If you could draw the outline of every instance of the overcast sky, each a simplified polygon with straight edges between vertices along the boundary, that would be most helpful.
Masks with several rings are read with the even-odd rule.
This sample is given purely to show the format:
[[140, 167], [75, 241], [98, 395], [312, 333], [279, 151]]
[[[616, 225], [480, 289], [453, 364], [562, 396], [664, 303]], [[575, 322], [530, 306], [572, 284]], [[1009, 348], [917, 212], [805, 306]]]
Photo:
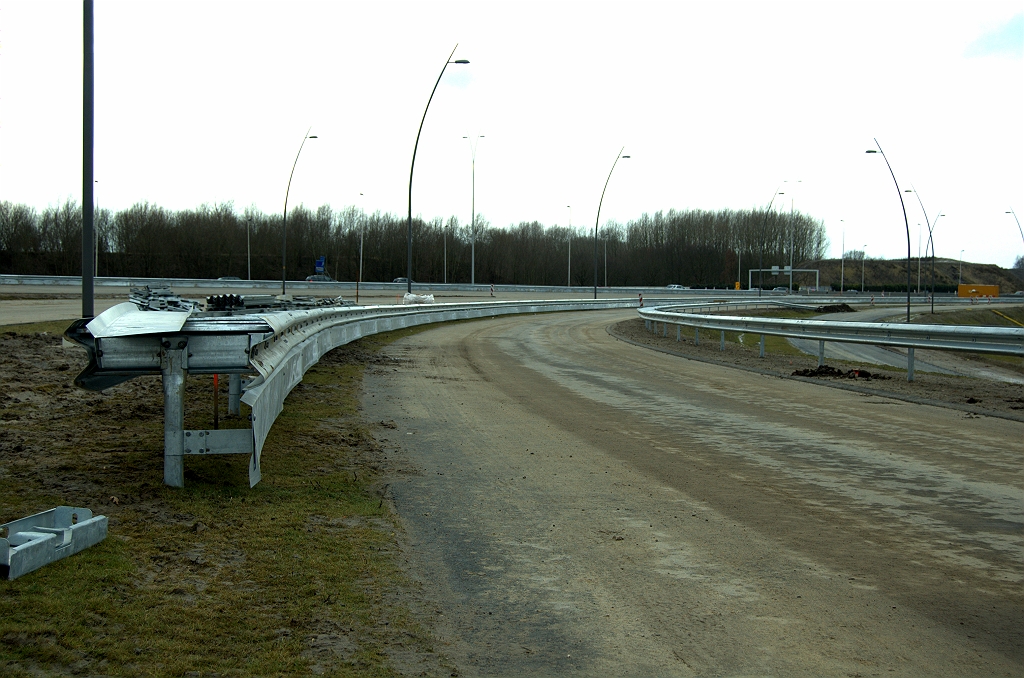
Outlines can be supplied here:
[[[600, 218], [624, 221], [661, 210], [764, 208], [781, 185], [776, 207], [801, 210], [825, 221], [832, 255], [866, 246], [868, 256], [905, 257], [907, 240], [897, 189], [882, 156], [865, 154], [877, 137], [903, 190], [914, 186], [935, 226], [937, 255], [1011, 267], [1024, 242], [1010, 209], [1024, 214], [1024, 2], [474, 2], [130, 1], [96, 0], [96, 199], [101, 207], [122, 209], [142, 200], [176, 210], [232, 200], [239, 213], [251, 204], [268, 213], [282, 210], [289, 174], [307, 128], [318, 138], [304, 144], [288, 203], [406, 214], [410, 160], [423, 108], [450, 52], [470, 65], [448, 65], [427, 116], [416, 160], [413, 214], [469, 221], [471, 210], [471, 148], [464, 136], [480, 137], [476, 155], [476, 208], [494, 226], [536, 220], [546, 224], [594, 228], [601, 190], [621, 146], [630, 157], [614, 169]], [[81, 197], [82, 2], [0, 0], [0, 199], [42, 207]], [[916, 195], [903, 192], [915, 258], [928, 229]]]

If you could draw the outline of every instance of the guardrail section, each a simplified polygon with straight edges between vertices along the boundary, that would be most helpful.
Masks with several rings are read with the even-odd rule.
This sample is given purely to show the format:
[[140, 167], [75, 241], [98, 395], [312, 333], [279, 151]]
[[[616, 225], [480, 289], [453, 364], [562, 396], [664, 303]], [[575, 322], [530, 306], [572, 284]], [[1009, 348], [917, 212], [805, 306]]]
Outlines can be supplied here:
[[[411, 307], [361, 307], [343, 306], [236, 316], [225, 313], [188, 313], [142, 310], [127, 302], [114, 307], [93, 319], [78, 320], [65, 333], [66, 338], [87, 350], [90, 363], [75, 380], [76, 386], [99, 391], [140, 375], [161, 374], [164, 394], [164, 483], [181, 488], [184, 482], [183, 456], [187, 454], [250, 453], [249, 473], [250, 487], [261, 481], [260, 458], [266, 438], [287, 397], [309, 368], [332, 349], [368, 335], [425, 324], [513, 314], [637, 307], [635, 299], [520, 301], [431, 305]], [[237, 413], [239, 400], [251, 407], [251, 428], [229, 430], [184, 430], [185, 377], [189, 374], [230, 374], [229, 410]]]
[[638, 310], [640, 317], [657, 331], [657, 323], [662, 323], [666, 337], [670, 325], [676, 326], [678, 340], [681, 326], [696, 327], [698, 343], [700, 329], [720, 330], [723, 350], [726, 331], [757, 334], [761, 335], [760, 354], [764, 357], [764, 335], [770, 335], [815, 340], [819, 341], [818, 365], [824, 362], [824, 341], [856, 343], [906, 348], [908, 352], [908, 382], [913, 380], [914, 349], [920, 348], [1018, 356], [1024, 356], [1024, 328], [901, 324], [764, 318], [705, 314], [697, 311], [730, 310], [736, 305], [726, 303], [718, 305], [701, 304]]

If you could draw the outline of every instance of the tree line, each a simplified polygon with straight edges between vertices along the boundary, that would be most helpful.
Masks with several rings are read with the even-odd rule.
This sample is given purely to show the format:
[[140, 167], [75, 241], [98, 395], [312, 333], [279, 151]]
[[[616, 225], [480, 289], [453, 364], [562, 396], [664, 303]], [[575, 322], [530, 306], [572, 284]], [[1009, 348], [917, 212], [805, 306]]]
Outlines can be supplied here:
[[[326, 273], [337, 280], [354, 281], [359, 276], [360, 242], [364, 281], [388, 281], [406, 274], [407, 218], [379, 211], [369, 214], [352, 205], [336, 211], [326, 204], [313, 210], [301, 205], [288, 212], [284, 237], [281, 214], [266, 214], [251, 206], [239, 212], [231, 202], [175, 212], [143, 201], [121, 211], [102, 209], [94, 211], [96, 276], [281, 279], [283, 248], [287, 254], [287, 278], [298, 281], [313, 273], [317, 257], [326, 257]], [[695, 210], [646, 213], [624, 224], [608, 221], [597, 233], [597, 279], [600, 286], [652, 286], [731, 287], [738, 279], [746, 288], [747, 270], [822, 259], [828, 245], [823, 222], [801, 213], [786, 214], [755, 208], [748, 210]], [[494, 227], [478, 214], [475, 233], [456, 217], [413, 220], [413, 280], [424, 283], [469, 283], [474, 252], [477, 284], [564, 285], [585, 286], [594, 284], [595, 239], [593, 229], [546, 226], [536, 221]], [[0, 201], [0, 273], [54, 275], [81, 275], [82, 209], [70, 200], [40, 211], [21, 204]]]

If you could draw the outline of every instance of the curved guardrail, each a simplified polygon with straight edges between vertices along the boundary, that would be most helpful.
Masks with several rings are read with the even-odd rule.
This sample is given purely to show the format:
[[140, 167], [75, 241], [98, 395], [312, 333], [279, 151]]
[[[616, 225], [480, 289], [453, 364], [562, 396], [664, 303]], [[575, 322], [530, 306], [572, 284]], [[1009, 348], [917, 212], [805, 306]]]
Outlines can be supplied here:
[[761, 334], [760, 353], [764, 357], [764, 336], [768, 335], [815, 340], [819, 341], [818, 365], [824, 364], [824, 341], [901, 347], [908, 349], [908, 382], [913, 380], [914, 349], [919, 348], [1020, 356], [1024, 356], [1024, 328], [970, 326], [926, 325], [762, 318], [704, 314], [698, 311], [734, 309], [735, 304], [693, 305], [640, 309], [639, 314], [650, 328], [652, 324], [662, 323], [664, 332], [667, 337], [669, 326], [676, 326], [679, 340], [682, 325], [696, 328], [698, 343], [700, 329], [720, 330], [723, 350], [725, 331]]
[[[519, 301], [405, 306], [361, 307], [331, 307], [234, 316], [223, 313], [196, 313], [140, 310], [132, 303], [119, 304], [93, 319], [77, 320], [65, 333], [65, 337], [88, 351], [89, 363], [74, 383], [98, 391], [140, 375], [161, 373], [164, 393], [164, 483], [181, 488], [184, 482], [183, 455], [192, 454], [250, 453], [249, 475], [252, 486], [261, 480], [260, 457], [265, 440], [289, 393], [301, 381], [304, 373], [328, 351], [365, 336], [423, 324], [515, 314], [623, 308], [635, 308], [638, 302], [632, 299]], [[251, 407], [251, 429], [184, 430], [185, 377], [189, 374], [230, 374], [229, 411], [241, 400]], [[243, 386], [242, 375], [251, 376]]]

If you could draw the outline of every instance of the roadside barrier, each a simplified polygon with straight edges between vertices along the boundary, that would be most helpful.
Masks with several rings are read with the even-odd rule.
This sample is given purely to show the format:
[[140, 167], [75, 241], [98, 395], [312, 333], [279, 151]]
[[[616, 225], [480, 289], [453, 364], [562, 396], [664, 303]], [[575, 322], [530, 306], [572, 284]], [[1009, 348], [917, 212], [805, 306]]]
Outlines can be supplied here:
[[[514, 314], [636, 308], [635, 299], [584, 299], [370, 307], [343, 306], [240, 315], [217, 312], [185, 312], [141, 310], [132, 302], [116, 305], [95, 318], [77, 320], [65, 333], [65, 338], [88, 351], [89, 363], [74, 382], [83, 389], [102, 390], [138, 376], [161, 374], [164, 394], [164, 483], [179, 488], [184, 484], [183, 456], [190, 454], [250, 454], [250, 487], [261, 480], [260, 457], [267, 436], [287, 397], [309, 368], [332, 349], [368, 335], [426, 324]], [[251, 429], [184, 430], [185, 381], [188, 374], [229, 374], [229, 411], [237, 412], [239, 399], [251, 407]]]

